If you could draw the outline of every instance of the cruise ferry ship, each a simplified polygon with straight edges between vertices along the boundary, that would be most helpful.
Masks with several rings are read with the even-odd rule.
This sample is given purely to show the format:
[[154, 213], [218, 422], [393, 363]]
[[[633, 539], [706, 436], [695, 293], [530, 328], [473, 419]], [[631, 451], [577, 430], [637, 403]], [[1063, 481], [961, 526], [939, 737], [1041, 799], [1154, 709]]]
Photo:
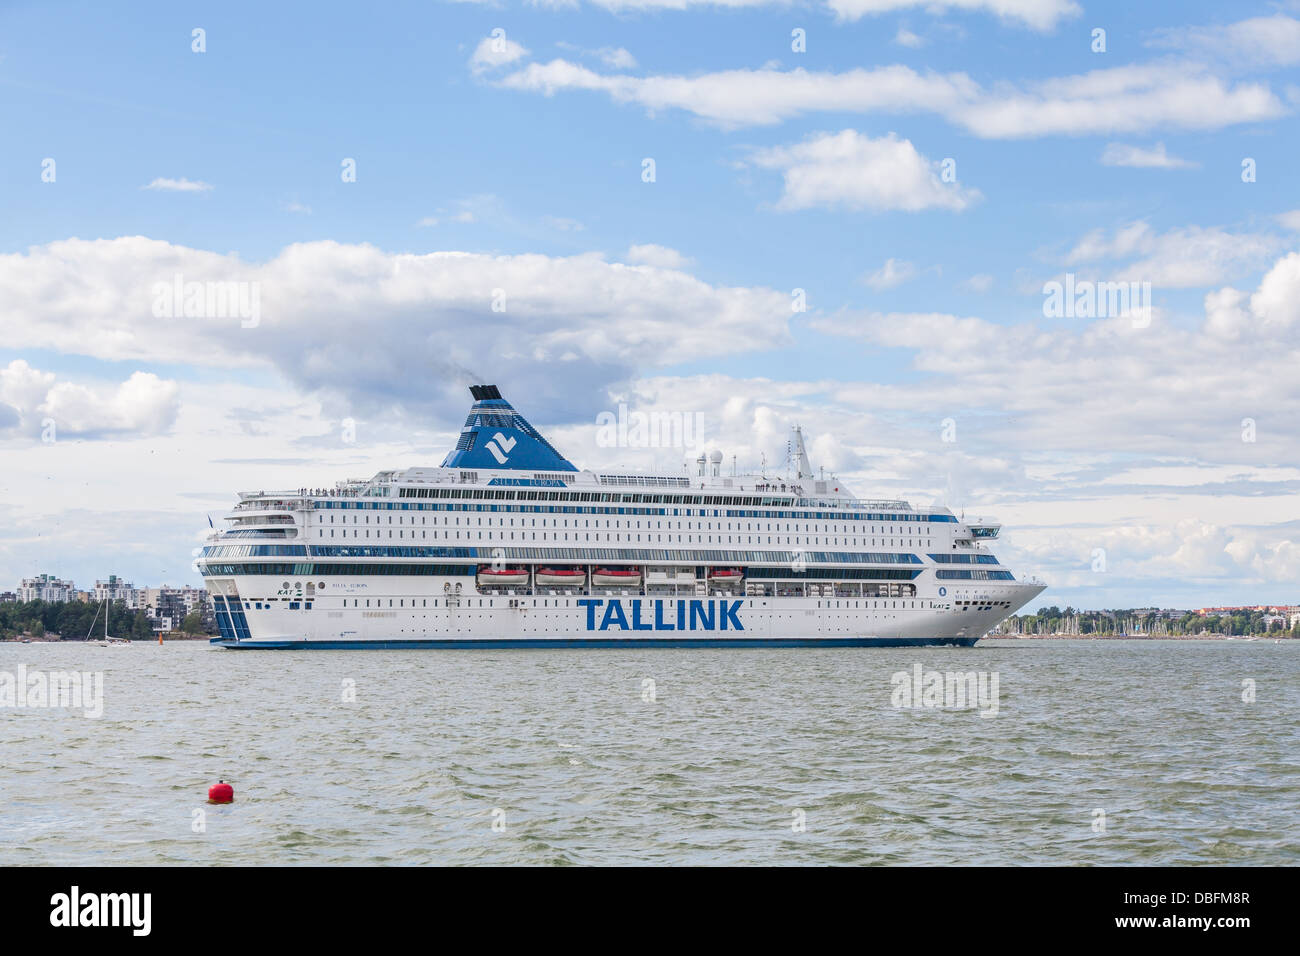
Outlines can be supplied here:
[[340, 482], [332, 489], [244, 493], [197, 559], [212, 599], [220, 634], [212, 643], [238, 649], [620, 647], [747, 647], [971, 645], [1045, 588], [1040, 582], [1017, 579], [989, 549], [1001, 530], [998, 522], [962, 520], [945, 507], [912, 508], [906, 501], [858, 500], [836, 479], [814, 478], [801, 433], [795, 429], [788, 477], [722, 475], [720, 452], [697, 458], [694, 474], [664, 475], [578, 470], [490, 385], [478, 385], [457, 445], [440, 466], [380, 472], [369, 480]]

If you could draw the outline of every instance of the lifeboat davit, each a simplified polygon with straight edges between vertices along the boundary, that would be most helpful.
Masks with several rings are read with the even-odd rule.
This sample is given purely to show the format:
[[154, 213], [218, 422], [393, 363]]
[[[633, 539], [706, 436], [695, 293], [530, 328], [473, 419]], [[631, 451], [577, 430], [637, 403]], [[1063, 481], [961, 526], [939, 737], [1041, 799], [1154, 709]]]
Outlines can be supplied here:
[[743, 577], [743, 573], [740, 569], [730, 568], [715, 568], [710, 570], [709, 575], [709, 579], [713, 581], [724, 582], [731, 582], [740, 581]]
[[575, 569], [539, 568], [536, 573], [536, 582], [538, 586], [580, 586], [584, 584], [586, 579], [586, 574], [585, 570]]
[[521, 586], [527, 585], [529, 577], [527, 569], [522, 567], [508, 568], [495, 568], [486, 565], [479, 568], [477, 574], [477, 579], [480, 586], [502, 587]]
[[592, 584], [599, 586], [639, 586], [641, 579], [641, 572], [638, 568], [618, 569], [597, 568], [592, 575]]

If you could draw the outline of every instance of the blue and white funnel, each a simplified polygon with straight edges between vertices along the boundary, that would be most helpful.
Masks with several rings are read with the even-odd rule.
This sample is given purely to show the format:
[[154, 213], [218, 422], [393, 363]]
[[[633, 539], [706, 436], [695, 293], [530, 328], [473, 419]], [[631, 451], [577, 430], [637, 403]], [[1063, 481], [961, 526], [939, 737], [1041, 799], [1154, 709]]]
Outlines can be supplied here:
[[577, 472], [577, 468], [558, 453], [536, 429], [503, 398], [495, 385], [469, 386], [475, 402], [468, 416], [455, 449], [442, 463], [442, 467]]

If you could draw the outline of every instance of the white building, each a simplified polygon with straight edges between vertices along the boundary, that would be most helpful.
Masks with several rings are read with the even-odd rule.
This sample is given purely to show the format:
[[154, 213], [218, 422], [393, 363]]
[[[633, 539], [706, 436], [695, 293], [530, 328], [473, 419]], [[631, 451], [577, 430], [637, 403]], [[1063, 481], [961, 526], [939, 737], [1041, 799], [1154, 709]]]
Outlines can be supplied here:
[[147, 607], [146, 614], [149, 619], [152, 631], [156, 634], [163, 634], [170, 633], [176, 625], [173, 617], [155, 607]]
[[197, 588], [190, 586], [183, 586], [179, 588], [164, 588], [165, 596], [182, 604], [187, 614], [204, 605], [208, 598], [208, 593], [205, 588]]
[[107, 581], [96, 580], [95, 584], [94, 593], [96, 601], [123, 601], [128, 609], [136, 609], [140, 607], [143, 594], [142, 590], [114, 575], [110, 575]]
[[159, 611], [180, 618], [205, 604], [207, 597], [207, 590], [190, 586], [172, 587], [165, 584], [159, 587], [140, 589], [140, 607]]
[[64, 581], [48, 574], [42, 574], [33, 578], [23, 579], [17, 590], [17, 601], [24, 602], [38, 600], [50, 602], [66, 602], [75, 598], [75, 584], [71, 581]]

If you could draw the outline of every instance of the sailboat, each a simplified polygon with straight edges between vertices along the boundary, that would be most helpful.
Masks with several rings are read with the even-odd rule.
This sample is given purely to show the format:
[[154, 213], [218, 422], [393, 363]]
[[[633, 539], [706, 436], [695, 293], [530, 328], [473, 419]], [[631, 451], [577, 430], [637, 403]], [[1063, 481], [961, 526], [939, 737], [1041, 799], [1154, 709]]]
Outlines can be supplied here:
[[[106, 598], [103, 603], [105, 621], [104, 628], [104, 639], [96, 642], [98, 646], [106, 647], [113, 646], [124, 646], [132, 644], [129, 639], [118, 637], [110, 637], [108, 631], [108, 599]], [[93, 631], [94, 623], [98, 616], [98, 610], [97, 608], [96, 618], [92, 620], [91, 628]], [[87, 637], [89, 640], [89, 631]]]

